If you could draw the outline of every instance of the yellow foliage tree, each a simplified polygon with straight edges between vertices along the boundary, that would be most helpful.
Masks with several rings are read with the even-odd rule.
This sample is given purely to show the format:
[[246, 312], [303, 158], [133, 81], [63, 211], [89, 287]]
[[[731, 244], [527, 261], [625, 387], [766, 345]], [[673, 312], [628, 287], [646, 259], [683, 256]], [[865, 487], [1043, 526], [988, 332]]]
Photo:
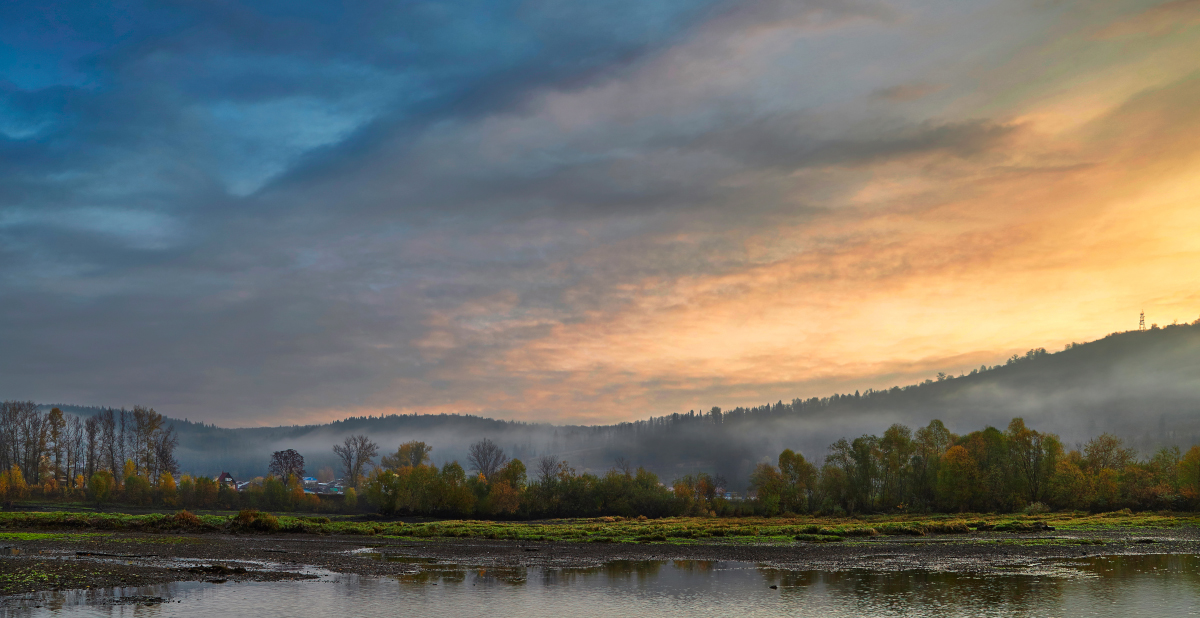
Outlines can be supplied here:
[[175, 507], [178, 503], [177, 487], [173, 475], [165, 471], [160, 475], [159, 482], [159, 491], [162, 498], [163, 504], [169, 507]]
[[24, 479], [21, 469], [14, 463], [9, 470], [4, 472], [0, 473], [0, 478], [3, 485], [3, 498], [7, 504], [11, 504], [17, 500], [23, 499], [28, 494], [28, 487]]
[[520, 504], [520, 496], [518, 490], [507, 482], [503, 481], [498, 481], [491, 486], [488, 497], [489, 504], [492, 512], [496, 514], [512, 514], [516, 512]]

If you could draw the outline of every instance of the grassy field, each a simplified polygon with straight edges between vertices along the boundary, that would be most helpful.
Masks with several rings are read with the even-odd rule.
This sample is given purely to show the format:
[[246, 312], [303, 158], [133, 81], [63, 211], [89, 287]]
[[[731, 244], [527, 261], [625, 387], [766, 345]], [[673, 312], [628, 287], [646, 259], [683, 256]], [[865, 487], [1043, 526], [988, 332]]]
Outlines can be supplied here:
[[391, 538], [469, 538], [526, 541], [652, 543], [712, 543], [835, 542], [879, 536], [918, 536], [980, 532], [1031, 532], [1053, 528], [1060, 531], [1194, 527], [1200, 524], [1200, 516], [1194, 513], [1050, 513], [1039, 515], [981, 515], [977, 514], [924, 516], [903, 515], [844, 518], [816, 517], [732, 518], [674, 518], [654, 519], [613, 517], [532, 521], [509, 521], [447, 520], [412, 522], [375, 520], [342, 516], [322, 517], [279, 515], [246, 511], [236, 514], [194, 514], [184, 511], [173, 514], [137, 514], [58, 512], [0, 512], [0, 539], [34, 539], [70, 531], [77, 533], [87, 531], [170, 533], [297, 533], [358, 535]]

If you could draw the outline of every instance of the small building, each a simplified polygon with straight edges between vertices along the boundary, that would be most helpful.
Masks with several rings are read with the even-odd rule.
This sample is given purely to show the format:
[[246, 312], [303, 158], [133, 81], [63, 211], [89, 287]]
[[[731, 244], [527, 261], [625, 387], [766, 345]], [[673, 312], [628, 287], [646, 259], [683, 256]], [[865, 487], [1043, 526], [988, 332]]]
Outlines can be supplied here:
[[227, 472], [222, 472], [216, 480], [218, 486], [225, 486], [237, 491], [238, 485], [234, 477]]

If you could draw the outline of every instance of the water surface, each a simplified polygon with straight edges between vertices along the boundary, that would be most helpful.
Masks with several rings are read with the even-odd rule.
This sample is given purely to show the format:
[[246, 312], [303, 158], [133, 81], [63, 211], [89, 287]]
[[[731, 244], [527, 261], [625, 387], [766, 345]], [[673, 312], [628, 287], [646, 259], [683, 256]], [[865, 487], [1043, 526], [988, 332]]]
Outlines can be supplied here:
[[[28, 599], [26, 607], [7, 612], [19, 616], [259, 616], [263, 617], [320, 616], [540, 617], [715, 616], [745, 618], [761, 616], [937, 616], [1200, 616], [1200, 558], [1191, 554], [1095, 557], [1059, 563], [1041, 574], [976, 575], [919, 570], [822, 572], [781, 570], [747, 563], [694, 561], [618, 561], [594, 568], [468, 568], [451, 564], [413, 564], [420, 571], [400, 577], [372, 578], [325, 573], [318, 581], [214, 584], [191, 582], [119, 590], [47, 593]], [[112, 600], [133, 596], [165, 598], [163, 604], [111, 604]]]

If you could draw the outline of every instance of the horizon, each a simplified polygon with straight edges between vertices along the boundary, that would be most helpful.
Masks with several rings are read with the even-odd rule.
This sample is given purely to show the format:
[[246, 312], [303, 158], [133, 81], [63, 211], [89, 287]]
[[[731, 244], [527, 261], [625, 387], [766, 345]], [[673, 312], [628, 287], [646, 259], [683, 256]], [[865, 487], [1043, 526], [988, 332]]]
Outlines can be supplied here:
[[1095, 340], [1138, 323], [1191, 322], [1200, 312], [1200, 109], [1200, 2], [1132, 0], [1041, 2], [665, 0], [594, 7], [521, 2], [454, 6], [339, 6], [304, 0], [280, 7], [269, 3], [44, 7], [24, 0], [0, 6], [0, 295], [0, 399], [149, 405], [172, 416], [224, 427], [302, 425], [368, 415], [453, 413], [534, 423], [604, 425], [679, 412], [883, 387], [995, 364], [1018, 352]]
[[[690, 412], [702, 417], [715, 407], [727, 413], [733, 410], [750, 409], [773, 404], [769, 401], [762, 403], [743, 402], [732, 406], [700, 406], [689, 408], [688, 412], [676, 411], [656, 415], [648, 414], [625, 420], [619, 420], [608, 423], [587, 424], [549, 421], [529, 421], [483, 416], [466, 413], [451, 412], [366, 414], [337, 417], [318, 423], [302, 423], [267, 425], [224, 425], [170, 415], [169, 411], [156, 410], [166, 418], [221, 429], [257, 429], [318, 427], [347, 421], [381, 419], [402, 416], [457, 416], [531, 425], [546, 425], [554, 427], [580, 427], [597, 428], [614, 426], [624, 423], [634, 423], [676, 415], [685, 416]], [[1144, 329], [1133, 329], [1122, 331], [1115, 331], [1097, 339], [1068, 343], [1062, 350], [1049, 350], [1043, 346], [1031, 348], [1025, 353], [1031, 353], [1041, 350], [1050, 355], [1061, 353], [1078, 346], [1083, 346], [1101, 341], [1108, 338], [1132, 333], [1152, 331], [1174, 326], [1200, 326], [1200, 317], [1191, 323], [1175, 321], [1171, 324], [1163, 325], [1152, 323]], [[936, 375], [905, 384], [894, 384], [890, 386], [853, 388], [853, 394], [887, 391], [921, 386], [934, 381]], [[942, 372], [947, 380], [983, 374], [990, 371], [1007, 367], [1009, 362], [991, 365], [986, 363], [978, 367], [972, 367], [957, 374]], [[39, 409], [67, 408], [74, 407], [101, 410], [105, 409], [122, 410], [132, 406], [113, 406], [58, 402], [54, 403], [37, 403]], [[851, 395], [850, 391], [819, 394], [797, 395], [787, 399], [788, 404], [795, 401], [827, 400], [833, 397], [845, 397]], [[1001, 360], [1006, 361], [1023, 355], [1019, 353]], [[155, 411], [154, 405], [143, 406]], [[785, 402], [783, 398], [775, 400], [779, 403]]]

